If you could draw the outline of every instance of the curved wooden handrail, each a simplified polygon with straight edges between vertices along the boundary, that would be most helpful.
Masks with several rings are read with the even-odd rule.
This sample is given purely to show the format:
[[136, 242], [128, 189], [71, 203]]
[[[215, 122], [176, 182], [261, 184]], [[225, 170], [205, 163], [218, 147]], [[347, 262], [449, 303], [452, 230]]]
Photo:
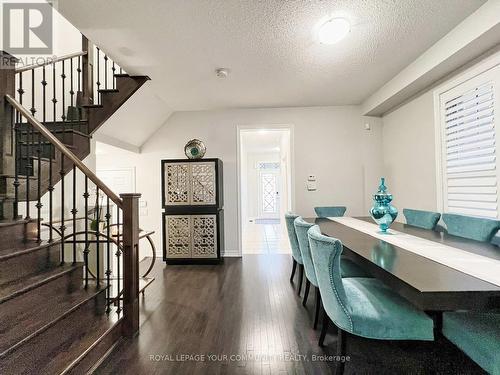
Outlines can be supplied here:
[[107, 196], [121, 209], [123, 209], [123, 200], [117, 195], [97, 177], [97, 175], [93, 172], [78, 158], [57, 138], [41, 123], [31, 115], [31, 113], [26, 109], [15, 99], [11, 96], [7, 94], [5, 98], [36, 130], [67, 158], [86, 176]]
[[83, 56], [87, 55], [87, 51], [80, 51], [78, 52], [77, 52], [61, 56], [60, 57], [48, 58], [47, 61], [38, 64], [38, 63], [14, 69], [16, 73], [20, 73], [44, 66], [49, 65], [65, 60], [81, 56]]

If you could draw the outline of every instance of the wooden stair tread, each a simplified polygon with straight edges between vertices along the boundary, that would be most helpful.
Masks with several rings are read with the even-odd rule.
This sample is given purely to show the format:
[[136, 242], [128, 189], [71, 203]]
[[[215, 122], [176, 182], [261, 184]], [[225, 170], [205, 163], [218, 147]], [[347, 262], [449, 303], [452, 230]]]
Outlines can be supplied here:
[[117, 89], [99, 89], [98, 92], [101, 93], [116, 93], [120, 91]]
[[59, 266], [36, 274], [1, 286], [0, 289], [0, 304], [10, 299], [20, 295], [38, 287], [59, 277], [61, 277], [72, 271], [76, 270], [78, 267], [82, 267], [81, 263], [74, 264], [76, 265], [64, 264]]
[[81, 107], [86, 108], [90, 108], [88, 109], [95, 108], [103, 108], [104, 106], [100, 104], [87, 104], [89, 105], [84, 105]]
[[23, 373], [35, 373], [39, 375], [48, 375], [66, 373], [70, 371], [72, 366], [78, 359], [107, 333], [120, 320], [113, 308], [109, 315], [105, 314], [95, 314], [92, 318], [76, 319], [73, 314], [69, 314], [47, 329], [40, 335], [35, 336], [27, 345], [23, 345], [11, 352], [3, 361], [0, 357], [0, 373], [10, 373], [14, 370]]
[[50, 246], [56, 245], [60, 243], [60, 239], [56, 241], [49, 242], [47, 241], [43, 241], [39, 243], [35, 241], [30, 241], [22, 244], [16, 245], [16, 247], [3, 250], [0, 250], [0, 262], [7, 259], [17, 256], [40, 250]]
[[31, 222], [34, 220], [28, 219], [21, 219], [17, 220], [5, 219], [1, 219], [0, 222], [0, 228], [5, 228], [11, 226], [19, 225], [22, 224], [26, 224]]
[[[90, 286], [86, 289], [83, 287], [67, 294], [56, 294], [50, 296], [50, 303], [46, 303], [30, 304], [30, 300], [35, 298], [28, 293], [17, 298], [25, 300], [23, 301], [17, 301], [16, 308], [8, 309], [2, 312], [2, 319], [0, 322], [0, 330], [2, 339], [0, 341], [0, 358], [6, 355], [48, 329], [59, 321], [63, 319], [82, 305], [107, 289], [107, 287], [96, 288], [95, 286]], [[26, 306], [31, 306], [27, 310]]]

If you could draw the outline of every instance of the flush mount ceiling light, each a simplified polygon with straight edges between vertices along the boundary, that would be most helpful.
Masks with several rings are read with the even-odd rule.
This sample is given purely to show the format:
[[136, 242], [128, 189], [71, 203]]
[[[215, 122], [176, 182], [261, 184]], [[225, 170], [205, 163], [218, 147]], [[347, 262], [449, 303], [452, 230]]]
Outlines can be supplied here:
[[218, 78], [223, 78], [221, 79], [227, 78], [227, 77], [229, 74], [229, 69], [225, 68], [219, 68], [215, 70], [215, 73]]
[[347, 36], [350, 31], [350, 24], [348, 20], [344, 18], [338, 17], [336, 18], [332, 18], [321, 24], [318, 30], [318, 39], [321, 44], [334, 44], [338, 42]]

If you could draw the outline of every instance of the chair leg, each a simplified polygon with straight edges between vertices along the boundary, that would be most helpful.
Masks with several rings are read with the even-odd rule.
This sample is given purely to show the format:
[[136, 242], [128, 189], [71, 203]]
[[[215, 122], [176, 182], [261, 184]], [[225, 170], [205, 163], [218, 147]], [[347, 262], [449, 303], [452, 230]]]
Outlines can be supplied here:
[[328, 328], [329, 325], [330, 319], [325, 310], [323, 308], [323, 324], [319, 340], [318, 344], [321, 348], [322, 347], [324, 346], [324, 339], [325, 339]]
[[297, 265], [297, 264], [296, 260], [292, 257], [293, 264], [292, 267], [292, 272], [290, 278], [290, 282], [293, 282], [293, 277], [294, 277]]
[[310, 282], [306, 277], [306, 282], [304, 295], [302, 305], [305, 306], [306, 306], [307, 301], [310, 288]]
[[303, 265], [299, 265], [299, 277], [298, 292], [299, 297], [300, 295], [301, 289], [303, 281], [304, 268]]
[[316, 301], [315, 312], [315, 317], [313, 327], [316, 331], [318, 322], [320, 308], [321, 302], [321, 298], [319, 288], [316, 288], [315, 303]]
[[[345, 331], [340, 328], [338, 328], [337, 347], [337, 354], [340, 358], [345, 357], [346, 347], [346, 343], [347, 335]], [[336, 365], [335, 374], [336, 375], [342, 375], [344, 372], [345, 365], [345, 361], [339, 360]]]

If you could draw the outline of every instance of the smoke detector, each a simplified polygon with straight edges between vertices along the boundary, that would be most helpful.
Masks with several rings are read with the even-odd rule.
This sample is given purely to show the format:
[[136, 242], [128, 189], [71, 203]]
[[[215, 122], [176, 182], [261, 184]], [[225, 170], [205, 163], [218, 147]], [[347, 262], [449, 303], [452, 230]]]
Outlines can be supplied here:
[[216, 76], [219, 78], [226, 78], [229, 74], [229, 70], [226, 68], [219, 68], [215, 70]]

